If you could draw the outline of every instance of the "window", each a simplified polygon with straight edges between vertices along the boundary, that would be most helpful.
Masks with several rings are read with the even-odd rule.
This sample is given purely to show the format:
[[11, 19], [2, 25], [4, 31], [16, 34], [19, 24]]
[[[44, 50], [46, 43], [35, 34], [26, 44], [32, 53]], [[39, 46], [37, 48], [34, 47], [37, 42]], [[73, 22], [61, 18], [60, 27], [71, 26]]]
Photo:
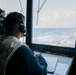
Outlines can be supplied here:
[[36, 47], [35, 50], [39, 47], [41, 47], [38, 49], [42, 49], [46, 51], [59, 52], [67, 54], [70, 54], [76, 52], [75, 50], [75, 46], [76, 30], [76, 20], [75, 22], [76, 18], [76, 1], [74, 0], [31, 0], [32, 2], [32, 24], [30, 25], [31, 29], [30, 27], [31, 31], [31, 39], [30, 37], [31, 41], [30, 44], [33, 46], [31, 46], [32, 48]]
[[[15, 11], [15, 12], [19, 12], [25, 15], [26, 18], [26, 2], [27, 2], [27, 0], [8, 0], [7, 2], [6, 0], [0, 0], [0, 7], [1, 9], [5, 10], [6, 15], [11, 12], [14, 12]], [[23, 42], [25, 42], [25, 37], [21, 38], [20, 40]], [[25, 21], [26, 22], [26, 21]], [[26, 23], [25, 24], [26, 24]]]
[[33, 34], [32, 32], [33, 36], [32, 39], [32, 43], [44, 44], [57, 46], [70, 47], [75, 47], [76, 30], [76, 20], [75, 22], [76, 18], [76, 1], [74, 0], [33, 0]]

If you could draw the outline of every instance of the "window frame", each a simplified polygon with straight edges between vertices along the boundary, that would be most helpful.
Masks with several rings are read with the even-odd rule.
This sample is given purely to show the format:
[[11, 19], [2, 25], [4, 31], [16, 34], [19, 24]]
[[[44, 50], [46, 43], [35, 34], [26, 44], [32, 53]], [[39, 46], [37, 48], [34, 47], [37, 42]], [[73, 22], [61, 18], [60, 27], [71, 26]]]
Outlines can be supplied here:
[[32, 20], [33, 16], [32, 11], [33, 13], [32, 9], [33, 11], [33, 0], [27, 0], [27, 5], [26, 18], [26, 27], [28, 35], [27, 37], [26, 35], [26, 44], [29, 45], [30, 48], [34, 51], [38, 51], [48, 53], [59, 54], [63, 54], [68, 56], [72, 56], [76, 55], [76, 49], [75, 51], [76, 47], [76, 41], [75, 44], [75, 48], [66, 47], [56, 46], [47, 45], [39, 44], [33, 44], [32, 41]]

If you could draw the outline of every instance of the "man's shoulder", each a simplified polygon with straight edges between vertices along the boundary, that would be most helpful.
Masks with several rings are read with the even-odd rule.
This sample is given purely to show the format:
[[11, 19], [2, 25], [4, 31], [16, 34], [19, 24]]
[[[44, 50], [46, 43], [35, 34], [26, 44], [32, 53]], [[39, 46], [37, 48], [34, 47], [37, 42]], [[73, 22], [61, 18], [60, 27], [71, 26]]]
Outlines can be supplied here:
[[23, 45], [19, 47], [17, 51], [18, 52], [21, 54], [21, 53], [24, 54], [28, 54], [33, 52], [27, 45]]

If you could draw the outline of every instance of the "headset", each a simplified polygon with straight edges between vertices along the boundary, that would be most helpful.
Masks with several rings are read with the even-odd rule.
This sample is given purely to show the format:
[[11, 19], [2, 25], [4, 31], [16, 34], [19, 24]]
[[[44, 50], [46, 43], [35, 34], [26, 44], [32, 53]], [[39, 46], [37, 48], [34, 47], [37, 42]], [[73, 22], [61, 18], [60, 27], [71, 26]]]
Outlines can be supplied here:
[[[20, 18], [17, 16], [17, 13], [11, 13], [10, 16], [20, 21], [21, 22], [19, 27], [19, 31], [25, 35], [23, 36], [27, 36], [25, 34], [26, 31], [24, 23], [22, 18]], [[3, 22], [1, 22], [0, 25], [5, 35], [7, 32], [5, 25], [4, 26]], [[22, 14], [18, 14], [19, 15], [22, 17]]]
[[21, 23], [19, 27], [19, 31], [23, 33], [27, 32], [26, 31], [25, 26], [22, 19], [21, 19], [15, 15], [13, 14], [11, 14], [11, 16], [19, 20]]

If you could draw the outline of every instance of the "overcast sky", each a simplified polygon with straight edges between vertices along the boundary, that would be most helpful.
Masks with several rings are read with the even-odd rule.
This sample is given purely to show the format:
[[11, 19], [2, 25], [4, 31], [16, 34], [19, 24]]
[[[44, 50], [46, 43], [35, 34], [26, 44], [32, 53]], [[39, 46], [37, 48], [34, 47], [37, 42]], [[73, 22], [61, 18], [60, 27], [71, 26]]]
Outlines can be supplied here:
[[[6, 12], [7, 13], [11, 12], [12, 11], [16, 11], [21, 12], [21, 9], [19, 0], [0, 0], [0, 8], [4, 9]], [[25, 15], [26, 7], [26, 0], [20, 0], [22, 5], [22, 8]]]
[[[76, 26], [76, 0], [46, 0], [46, 1], [39, 13], [38, 21], [38, 25], [36, 25], [37, 16], [38, 2], [40, 0], [34, 0], [34, 13], [35, 11], [34, 16], [34, 27], [46, 27], [44, 28], [49, 27], [59, 27], [57, 28], [62, 27], [66, 27], [64, 28], [69, 27], [67, 28], [71, 27], [70, 28], [72, 27], [75, 28]], [[39, 8], [41, 6], [44, 0], [41, 0]]]
[[[33, 2], [34, 6], [34, 8], [33, 17], [34, 18], [33, 21], [34, 27], [38, 27], [36, 28], [41, 27], [43, 28], [44, 26], [45, 28], [47, 27], [51, 28], [49, 27], [71, 27], [69, 28], [74, 27], [72, 28], [76, 27], [76, 0], [46, 0], [46, 1], [39, 13], [38, 21], [38, 25], [36, 25], [37, 17], [38, 2], [39, 0], [34, 0], [34, 4]], [[19, 0], [0, 0], [0, 7], [6, 11], [6, 13], [10, 12], [11, 11], [19, 11], [20, 13], [21, 9], [20, 5]], [[21, 0], [23, 11], [25, 15], [26, 13], [26, 0]], [[41, 6], [44, 1], [45, 0], [40, 0], [40, 5], [39, 8]]]

